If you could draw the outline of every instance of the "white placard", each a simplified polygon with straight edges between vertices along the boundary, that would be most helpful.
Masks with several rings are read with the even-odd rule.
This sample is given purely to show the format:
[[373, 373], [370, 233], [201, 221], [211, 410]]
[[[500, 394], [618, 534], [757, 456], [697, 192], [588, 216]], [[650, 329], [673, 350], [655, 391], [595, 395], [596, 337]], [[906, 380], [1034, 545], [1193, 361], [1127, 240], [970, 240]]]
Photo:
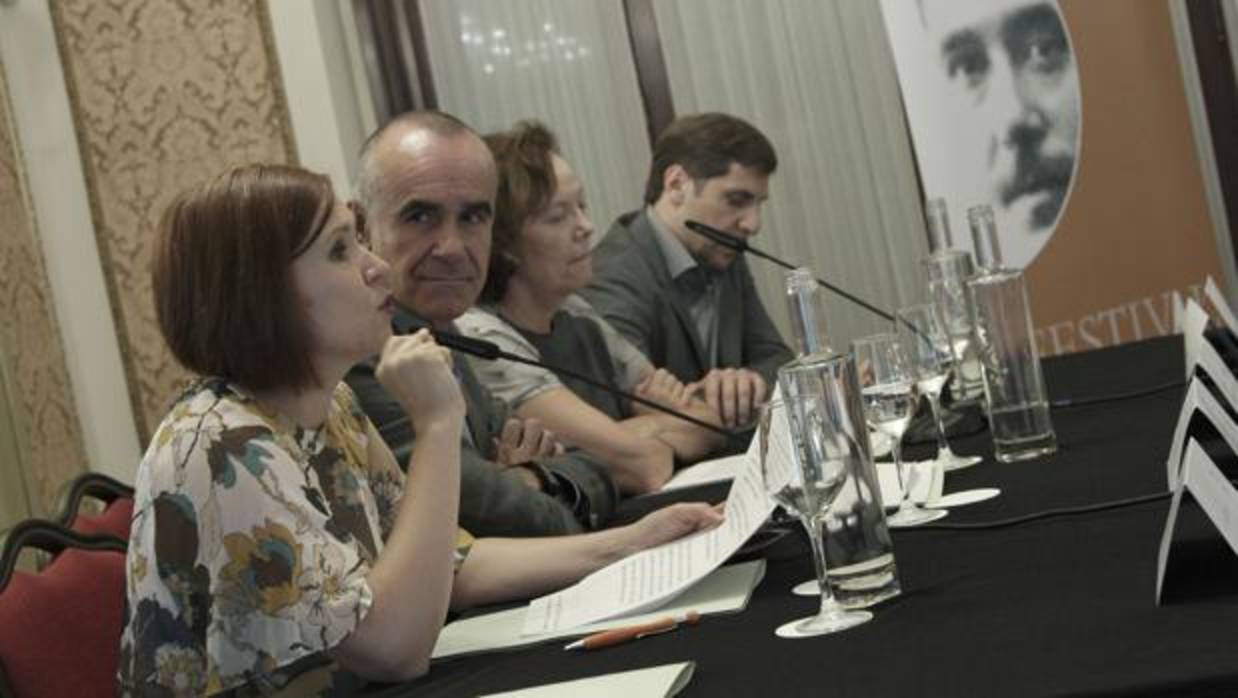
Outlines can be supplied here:
[[1206, 280], [1204, 292], [1206, 297], [1211, 303], [1214, 309], [1231, 332], [1238, 336], [1238, 321], [1230, 307], [1213, 278], [1209, 275]]
[[1168, 490], [1175, 490], [1179, 485], [1183, 450], [1187, 441], [1187, 429], [1192, 418], [1197, 412], [1202, 413], [1225, 440], [1231, 450], [1238, 454], [1238, 426], [1208, 388], [1197, 380], [1192, 380], [1186, 394], [1173, 437], [1171, 450], [1166, 462]]
[[1238, 406], [1238, 379], [1224, 362], [1211, 343], [1201, 334], [1188, 334], [1184, 337], [1187, 354], [1193, 355], [1194, 359], [1188, 366], [1186, 377], [1190, 381], [1196, 367], [1202, 369], [1213, 382], [1221, 392], [1221, 397], [1227, 401], [1231, 406]]
[[1208, 316], [1201, 306], [1192, 299], [1187, 298], [1182, 326], [1184, 338], [1185, 371], [1188, 380], [1192, 374], [1196, 365], [1199, 344], [1206, 343], [1204, 334], [1208, 321]]
[[1175, 489], [1158, 553], [1156, 603], [1160, 605], [1164, 580], [1177, 517], [1184, 492], [1189, 491], [1233, 551], [1238, 555], [1238, 492], [1199, 444], [1192, 438], [1187, 447], [1181, 471], [1181, 484]]

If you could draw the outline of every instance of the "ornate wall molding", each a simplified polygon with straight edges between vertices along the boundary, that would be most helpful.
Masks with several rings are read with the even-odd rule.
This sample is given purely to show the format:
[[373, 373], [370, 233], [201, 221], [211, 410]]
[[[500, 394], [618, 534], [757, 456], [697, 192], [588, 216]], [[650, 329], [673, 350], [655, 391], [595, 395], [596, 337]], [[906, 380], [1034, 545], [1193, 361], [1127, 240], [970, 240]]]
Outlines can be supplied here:
[[266, 4], [260, 0], [219, 0], [210, 4], [169, 0], [58, 0], [50, 4], [78, 137], [104, 273], [118, 330], [132, 405], [141, 439], [147, 440], [186, 375], [169, 354], [158, 331], [150, 294], [149, 266], [152, 242], [161, 213], [179, 192], [229, 167], [250, 162], [295, 162], [295, 150]]
[[6, 212], [0, 219], [0, 358], [9, 387], [7, 398], [15, 422], [19, 459], [18, 468], [30, 491], [32, 515], [49, 514], [58, 486], [85, 468], [86, 458], [54, 304], [52, 298], [13, 118], [4, 66], [0, 64], [0, 211]]

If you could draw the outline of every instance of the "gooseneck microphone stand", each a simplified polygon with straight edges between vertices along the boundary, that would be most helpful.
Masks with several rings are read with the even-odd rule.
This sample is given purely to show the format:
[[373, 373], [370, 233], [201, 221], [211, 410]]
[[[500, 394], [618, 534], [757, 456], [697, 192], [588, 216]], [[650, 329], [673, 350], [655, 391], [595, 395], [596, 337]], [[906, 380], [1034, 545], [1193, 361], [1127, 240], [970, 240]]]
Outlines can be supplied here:
[[557, 374], [570, 377], [618, 396], [649, 407], [700, 427], [729, 438], [737, 435], [735, 432], [673, 409], [651, 400], [627, 392], [607, 383], [583, 374], [577, 371], [531, 359], [504, 351], [492, 342], [432, 328], [427, 325], [423, 325], [440, 345], [489, 361], [502, 359], [549, 370]]
[[[789, 270], [795, 270], [795, 266], [748, 244], [746, 240], [694, 220], [688, 220], [684, 223], [690, 230], [718, 244], [740, 253], [750, 253], [774, 263]], [[883, 318], [890, 321], [896, 320], [893, 315], [818, 277], [815, 277], [816, 282], [823, 287], [841, 296]]]

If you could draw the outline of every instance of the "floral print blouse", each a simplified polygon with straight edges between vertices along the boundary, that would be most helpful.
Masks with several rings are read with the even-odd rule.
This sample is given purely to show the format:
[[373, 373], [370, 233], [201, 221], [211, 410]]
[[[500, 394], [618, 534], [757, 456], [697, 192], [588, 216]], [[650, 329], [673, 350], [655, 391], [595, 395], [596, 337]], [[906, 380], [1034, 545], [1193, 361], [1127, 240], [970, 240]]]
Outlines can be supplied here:
[[[218, 379], [202, 380], [181, 397], [160, 426], [139, 467], [127, 563], [126, 621], [121, 641], [119, 676], [123, 695], [203, 695], [227, 691], [235, 694], [348, 695], [364, 683], [332, 662], [326, 653], [349, 635], [365, 617], [373, 601], [366, 577], [394, 523], [405, 480], [399, 469], [370, 463], [366, 449], [375, 432], [344, 383], [337, 385], [327, 419], [319, 429], [303, 429], [262, 408], [241, 389]], [[461, 531], [456, 562], [461, 564], [471, 539]]]

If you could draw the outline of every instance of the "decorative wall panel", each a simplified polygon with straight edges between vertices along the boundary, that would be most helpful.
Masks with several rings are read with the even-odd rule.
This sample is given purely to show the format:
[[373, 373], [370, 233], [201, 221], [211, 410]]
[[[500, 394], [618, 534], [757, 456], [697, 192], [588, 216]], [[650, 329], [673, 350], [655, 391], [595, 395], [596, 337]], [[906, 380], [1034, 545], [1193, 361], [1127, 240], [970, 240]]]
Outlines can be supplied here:
[[54, 306], [25, 178], [3, 65], [0, 65], [0, 211], [4, 212], [0, 219], [0, 353], [8, 390], [0, 399], [7, 399], [16, 429], [18, 462], [0, 474], [4, 487], [20, 486], [23, 479], [29, 491], [32, 515], [50, 514], [58, 486], [84, 469], [87, 464]]
[[148, 439], [186, 375], [167, 350], [159, 334], [150, 293], [149, 267], [153, 238], [161, 213], [179, 192], [232, 166], [253, 162], [292, 162], [296, 158], [266, 6], [261, 0], [56, 0], [51, 6], [77, 132], [103, 267], [118, 330], [136, 422], [143, 442]]

